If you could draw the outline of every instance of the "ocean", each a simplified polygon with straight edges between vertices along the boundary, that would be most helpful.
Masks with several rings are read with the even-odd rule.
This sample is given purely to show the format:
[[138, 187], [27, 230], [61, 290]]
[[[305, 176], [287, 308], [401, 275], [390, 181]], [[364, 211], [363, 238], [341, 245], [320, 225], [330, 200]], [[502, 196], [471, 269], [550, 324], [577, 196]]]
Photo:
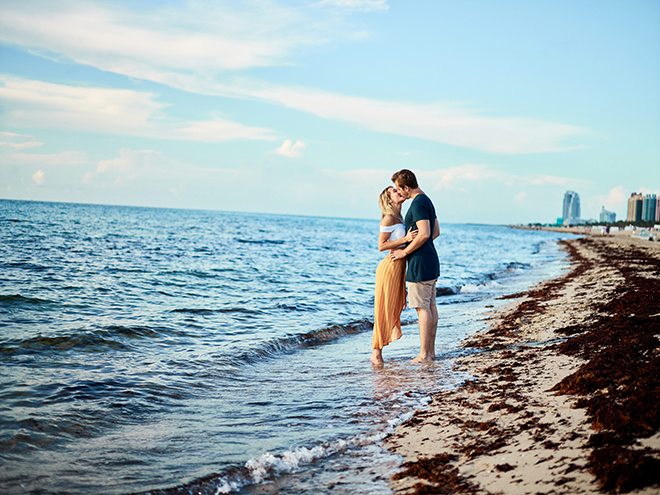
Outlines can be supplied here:
[[468, 377], [452, 370], [452, 360], [467, 351], [459, 347], [462, 338], [485, 327], [485, 313], [505, 303], [498, 296], [521, 291], [540, 281], [560, 275], [569, 265], [557, 242], [567, 235], [499, 226], [441, 224], [441, 236], [435, 241], [441, 264], [438, 301], [439, 321], [435, 362], [419, 365], [408, 362], [420, 351], [415, 310], [403, 310], [403, 338], [384, 348], [385, 366], [373, 367], [370, 362], [375, 270], [384, 254], [377, 251], [378, 219], [348, 219], [0, 200], [0, 492], [7, 494], [312, 494], [389, 494], [389, 477], [399, 469], [402, 459], [381, 447], [381, 439], [428, 402], [429, 393], [457, 386]]

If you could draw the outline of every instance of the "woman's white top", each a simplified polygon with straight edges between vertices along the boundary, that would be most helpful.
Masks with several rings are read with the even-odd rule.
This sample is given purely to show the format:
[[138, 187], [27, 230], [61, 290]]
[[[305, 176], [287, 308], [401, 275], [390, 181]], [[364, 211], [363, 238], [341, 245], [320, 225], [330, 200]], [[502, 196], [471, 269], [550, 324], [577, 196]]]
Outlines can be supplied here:
[[390, 226], [386, 226], [380, 225], [380, 232], [386, 233], [390, 232], [390, 236], [387, 241], [394, 241], [405, 237], [406, 233], [405, 225], [402, 223], [398, 223]]

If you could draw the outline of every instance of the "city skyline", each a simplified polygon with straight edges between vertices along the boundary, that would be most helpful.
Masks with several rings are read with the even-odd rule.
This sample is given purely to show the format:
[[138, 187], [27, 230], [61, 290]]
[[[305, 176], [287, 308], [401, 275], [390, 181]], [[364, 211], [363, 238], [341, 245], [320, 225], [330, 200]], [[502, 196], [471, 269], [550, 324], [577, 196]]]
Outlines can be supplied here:
[[599, 2], [593, 1], [412, 2], [402, 3], [383, 0], [249, 1], [141, 3], [81, 0], [54, 3], [38, 0], [31, 3], [7, 1], [0, 4], [0, 198], [378, 219], [377, 197], [396, 169], [411, 168], [436, 206], [440, 221], [486, 223], [553, 222], [566, 189], [580, 193], [583, 218], [598, 218], [602, 207], [625, 219], [630, 192], [660, 195], [660, 3], [649, 0]]
[[660, 198], [655, 194], [643, 194], [632, 192], [628, 200], [626, 221], [643, 222], [660, 222]]

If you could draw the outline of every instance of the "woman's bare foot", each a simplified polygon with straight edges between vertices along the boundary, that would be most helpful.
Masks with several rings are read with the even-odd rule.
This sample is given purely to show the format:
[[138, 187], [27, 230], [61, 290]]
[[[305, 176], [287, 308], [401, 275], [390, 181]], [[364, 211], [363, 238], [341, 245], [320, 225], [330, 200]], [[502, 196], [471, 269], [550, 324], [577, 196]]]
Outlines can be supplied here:
[[373, 351], [370, 359], [373, 364], [379, 365], [384, 364], [384, 361], [382, 355], [382, 349], [374, 349]]

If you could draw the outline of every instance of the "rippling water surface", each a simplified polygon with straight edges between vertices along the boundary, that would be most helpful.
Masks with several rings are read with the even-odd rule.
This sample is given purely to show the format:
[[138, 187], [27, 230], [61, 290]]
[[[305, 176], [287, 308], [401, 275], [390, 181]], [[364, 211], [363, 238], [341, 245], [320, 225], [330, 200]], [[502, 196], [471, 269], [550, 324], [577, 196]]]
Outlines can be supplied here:
[[401, 460], [380, 447], [380, 440], [399, 422], [424, 405], [430, 392], [459, 384], [465, 377], [451, 371], [451, 360], [460, 353], [459, 340], [483, 326], [481, 319], [486, 307], [499, 304], [494, 297], [524, 289], [542, 279], [558, 275], [567, 266], [556, 244], [560, 234], [477, 225], [442, 225], [436, 244], [441, 260], [437, 362], [421, 366], [409, 363], [419, 346], [414, 310], [404, 311], [404, 338], [385, 348], [386, 366], [377, 370], [370, 365], [374, 273], [382, 254], [377, 251], [378, 221], [10, 201], [0, 201], [0, 491], [10, 494], [247, 493], [390, 493], [388, 482]]

